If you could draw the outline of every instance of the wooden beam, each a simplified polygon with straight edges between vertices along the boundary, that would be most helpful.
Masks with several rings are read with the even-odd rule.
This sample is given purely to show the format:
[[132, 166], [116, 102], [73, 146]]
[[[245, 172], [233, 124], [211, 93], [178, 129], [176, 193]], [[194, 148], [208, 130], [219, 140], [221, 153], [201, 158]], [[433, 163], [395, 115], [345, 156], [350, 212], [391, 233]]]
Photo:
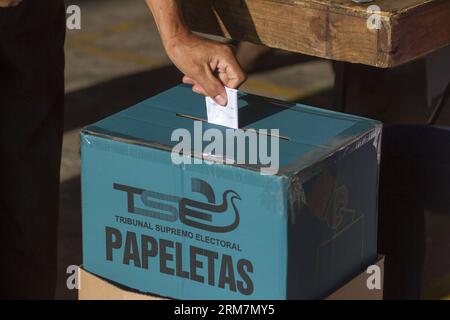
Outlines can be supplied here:
[[[350, 0], [190, 0], [181, 1], [186, 22], [194, 31], [224, 36], [231, 39], [248, 41], [272, 47], [329, 59], [359, 63], [380, 67], [393, 67], [421, 57], [433, 51], [450, 44], [450, 0], [380, 0], [367, 4], [357, 4]], [[367, 26], [367, 20], [371, 14], [367, 12], [367, 8], [371, 3], [380, 7], [381, 29], [370, 30]]]

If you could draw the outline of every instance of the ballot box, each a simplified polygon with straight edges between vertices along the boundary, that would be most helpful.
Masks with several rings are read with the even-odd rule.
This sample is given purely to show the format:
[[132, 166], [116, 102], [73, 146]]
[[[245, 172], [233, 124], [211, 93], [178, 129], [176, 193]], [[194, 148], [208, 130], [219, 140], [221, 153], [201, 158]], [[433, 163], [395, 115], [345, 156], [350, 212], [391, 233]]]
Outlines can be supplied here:
[[82, 165], [82, 200], [83, 264], [86, 271], [140, 292], [178, 299], [314, 299], [326, 297], [365, 269], [377, 256], [377, 201], [381, 124], [373, 120], [270, 99], [239, 92], [239, 130], [231, 129], [206, 122], [205, 98], [193, 93], [188, 86], [180, 85], [87, 127], [81, 131]]

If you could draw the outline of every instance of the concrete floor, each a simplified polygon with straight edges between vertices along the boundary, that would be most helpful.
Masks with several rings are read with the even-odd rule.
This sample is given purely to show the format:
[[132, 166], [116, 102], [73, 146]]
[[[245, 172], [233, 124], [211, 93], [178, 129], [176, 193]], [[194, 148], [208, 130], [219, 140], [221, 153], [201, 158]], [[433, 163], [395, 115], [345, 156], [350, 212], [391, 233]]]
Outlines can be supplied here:
[[[61, 205], [59, 263], [59, 279], [57, 298], [64, 299], [76, 299], [76, 291], [66, 289], [66, 271], [67, 265], [78, 265], [82, 263], [81, 242], [80, 173], [79, 140], [79, 132], [82, 127], [105, 117], [166, 89], [180, 82], [181, 75], [171, 64], [165, 54], [156, 28], [143, 0], [114, 0], [92, 1], [72, 0], [67, 4], [79, 4], [82, 11], [82, 31], [68, 31], [66, 45], [66, 107], [65, 128], [61, 174]], [[327, 61], [276, 51], [271, 51], [259, 60], [242, 90], [291, 101], [301, 101], [313, 105], [327, 107], [333, 105], [332, 92], [334, 77], [332, 65]], [[450, 234], [450, 215], [431, 214], [427, 215], [427, 229], [433, 236], [428, 239], [428, 250], [426, 266], [426, 296], [431, 297], [442, 297], [450, 294]]]

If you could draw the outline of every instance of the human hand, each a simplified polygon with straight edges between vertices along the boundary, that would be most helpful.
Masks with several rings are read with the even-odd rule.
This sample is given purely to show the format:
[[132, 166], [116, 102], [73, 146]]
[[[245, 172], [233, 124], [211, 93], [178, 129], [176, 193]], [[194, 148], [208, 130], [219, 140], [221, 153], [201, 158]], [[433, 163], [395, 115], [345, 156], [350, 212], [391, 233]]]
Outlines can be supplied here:
[[228, 45], [200, 37], [190, 32], [185, 32], [174, 37], [164, 43], [168, 54], [170, 58], [180, 71], [184, 73], [183, 82], [192, 85], [192, 90], [197, 93], [212, 97], [217, 104], [224, 106], [227, 104], [227, 95], [224, 86], [235, 89], [239, 87], [245, 80], [246, 76], [239, 64], [235, 56], [233, 49]]

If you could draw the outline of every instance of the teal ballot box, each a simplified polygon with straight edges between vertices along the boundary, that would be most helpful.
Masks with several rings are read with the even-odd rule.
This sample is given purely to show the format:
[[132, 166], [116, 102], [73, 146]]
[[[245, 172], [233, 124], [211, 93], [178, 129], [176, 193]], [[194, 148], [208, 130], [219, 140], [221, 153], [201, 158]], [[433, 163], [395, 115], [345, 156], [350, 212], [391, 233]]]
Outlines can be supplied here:
[[373, 120], [270, 99], [239, 92], [239, 131], [207, 123], [204, 97], [191, 92], [190, 87], [180, 85], [87, 127], [81, 133], [82, 156], [83, 266], [89, 272], [142, 292], [178, 299], [317, 299], [325, 297], [362, 271], [377, 259], [377, 202], [381, 124]]

